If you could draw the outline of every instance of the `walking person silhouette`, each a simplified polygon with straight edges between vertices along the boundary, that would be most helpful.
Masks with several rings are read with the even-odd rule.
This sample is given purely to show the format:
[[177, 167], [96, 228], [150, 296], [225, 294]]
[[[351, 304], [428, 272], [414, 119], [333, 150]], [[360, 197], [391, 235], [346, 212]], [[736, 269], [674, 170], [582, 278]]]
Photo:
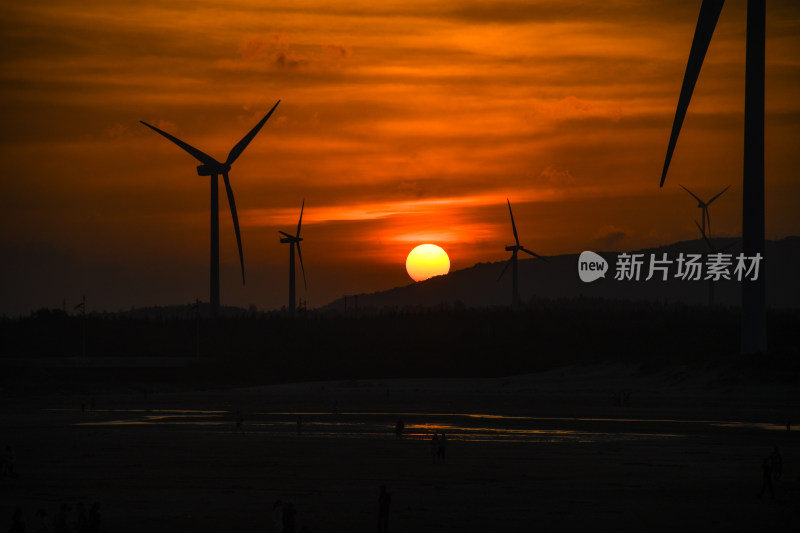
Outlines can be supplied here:
[[758, 499], [761, 499], [765, 491], [768, 489], [770, 493], [771, 499], [775, 499], [774, 491], [772, 481], [772, 476], [773, 472], [770, 458], [768, 455], [762, 462], [762, 484], [761, 489], [758, 495]]
[[381, 485], [379, 492], [379, 508], [378, 527], [377, 529], [378, 533], [388, 533], [388, 528], [389, 512], [391, 500], [391, 496], [387, 491], [385, 485]]
[[22, 507], [17, 507], [14, 512], [12, 518], [12, 522], [9, 528], [10, 533], [25, 533], [25, 524], [22, 518]]
[[296, 510], [292, 502], [288, 502], [283, 509], [283, 515], [282, 519], [283, 525], [283, 533], [296, 533]]
[[283, 504], [279, 498], [274, 504], [272, 510], [272, 517], [273, 533], [283, 533], [284, 529], [284, 520], [283, 522], [284, 513]]
[[770, 463], [772, 470], [773, 480], [779, 480], [782, 474], [782, 457], [780, 453], [779, 448], [776, 446], [769, 456]]

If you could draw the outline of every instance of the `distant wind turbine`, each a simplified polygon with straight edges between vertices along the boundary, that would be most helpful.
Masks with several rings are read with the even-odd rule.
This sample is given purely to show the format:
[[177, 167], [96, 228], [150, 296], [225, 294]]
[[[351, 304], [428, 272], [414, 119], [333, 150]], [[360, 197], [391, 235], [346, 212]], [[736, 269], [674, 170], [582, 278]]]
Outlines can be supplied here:
[[[706, 234], [710, 236], [711, 230], [710, 217], [708, 207], [713, 202], [726, 191], [727, 191], [730, 186], [728, 186], [719, 193], [710, 199], [708, 202], [704, 202], [687, 188], [682, 185], [679, 185], [698, 201], [698, 206], [701, 210], [701, 214], [702, 226], [701, 231], [705, 237]], [[708, 230], [706, 233], [706, 226]]]
[[[744, 256], [752, 257], [759, 253], [765, 262], [764, 153], [765, 37], [766, 0], [748, 0], [747, 5], [744, 142], [742, 239]], [[715, 27], [725, 0], [703, 0], [679, 98], [660, 183], [663, 187], [674, 150], [706, 52], [712, 38]], [[741, 354], [766, 353], [765, 280], [763, 274], [756, 280], [742, 282]]]
[[297, 248], [297, 253], [300, 263], [305, 287], [307, 288], [307, 284], [304, 269], [300, 245], [300, 243], [303, 239], [300, 236], [303, 212], [304, 210], [304, 200], [302, 201], [300, 218], [298, 223], [296, 235], [291, 235], [285, 232], [279, 230], [280, 235], [281, 233], [285, 237], [280, 239], [280, 243], [286, 243], [290, 244], [289, 253], [289, 311], [292, 315], [295, 310], [295, 260], [294, 258], [295, 244]]
[[[736, 239], [724, 246], [719, 250], [715, 247], [703, 228], [697, 221], [696, 224], [701, 233], [703, 239], [712, 254], [724, 252], [738, 244], [738, 239]], [[709, 301], [709, 305], [712, 306], [715, 304], [714, 288], [716, 282], [709, 278], [708, 282], [709, 292], [708, 290]]]
[[518, 291], [518, 267], [517, 260], [518, 252], [522, 251], [543, 261], [548, 262], [545, 258], [521, 246], [515, 224], [512, 210], [510, 205], [510, 201], [507, 199], [508, 206], [511, 220], [512, 228], [515, 240], [515, 245], [505, 247], [505, 251], [511, 251], [512, 255], [498, 278], [498, 282], [503, 277], [509, 266], [512, 266], [512, 307], [519, 307], [521, 303]]
[[225, 162], [221, 163], [212, 157], [175, 137], [143, 121], [141, 123], [160, 134], [187, 152], [203, 164], [197, 166], [198, 176], [211, 176], [211, 242], [210, 265], [210, 304], [212, 316], [216, 316], [219, 310], [220, 296], [219, 267], [219, 212], [218, 189], [218, 175], [222, 175], [226, 190], [233, 221], [239, 254], [243, 285], [245, 281], [245, 276], [243, 260], [243, 253], [237, 214], [234, 197], [228, 175], [233, 163], [237, 159], [270, 117], [280, 102], [280, 99], [267, 114], [231, 149]]

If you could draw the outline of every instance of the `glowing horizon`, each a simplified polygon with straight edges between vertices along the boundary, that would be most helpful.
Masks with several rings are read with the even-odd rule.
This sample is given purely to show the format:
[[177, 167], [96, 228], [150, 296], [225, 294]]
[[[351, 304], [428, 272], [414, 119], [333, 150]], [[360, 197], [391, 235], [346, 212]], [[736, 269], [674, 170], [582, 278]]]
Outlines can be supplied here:
[[[6, 278], [19, 281], [7, 289], [5, 312], [27, 312], [86, 292], [101, 310], [208, 298], [208, 180], [197, 176], [193, 159], [137, 122], [144, 119], [220, 160], [279, 98], [282, 104], [236, 163], [230, 175], [240, 219], [248, 286], [236, 281], [238, 255], [229, 217], [221, 216], [222, 303], [273, 309], [283, 304], [284, 253], [275, 231], [296, 225], [296, 206], [306, 198], [304, 255], [310, 292], [300, 294], [313, 308], [346, 293], [370, 292], [406, 283], [403, 261], [411, 243], [445, 243], [454, 269], [504, 259], [511, 240], [505, 203], [509, 197], [526, 246], [545, 256], [598, 248], [627, 250], [698, 238], [696, 205], [679, 184], [703, 197], [732, 186], [712, 207], [715, 236], [741, 233], [741, 168], [743, 137], [744, 6], [731, 4], [723, 11], [671, 164], [669, 183], [660, 191], [658, 182], [700, 3], [694, 0], [674, 3], [512, 2], [493, 7], [479, 1], [307, 3], [199, 2], [189, 11], [180, 3], [146, 1], [137, 5], [47, 0], [42, 3], [5, 5], [2, 100], [6, 122], [0, 143], [10, 181], [3, 199], [4, 249]], [[794, 205], [800, 194], [800, 158], [792, 140], [799, 137], [800, 5], [777, 0], [767, 10], [766, 204], [768, 240], [800, 233], [800, 218]]]

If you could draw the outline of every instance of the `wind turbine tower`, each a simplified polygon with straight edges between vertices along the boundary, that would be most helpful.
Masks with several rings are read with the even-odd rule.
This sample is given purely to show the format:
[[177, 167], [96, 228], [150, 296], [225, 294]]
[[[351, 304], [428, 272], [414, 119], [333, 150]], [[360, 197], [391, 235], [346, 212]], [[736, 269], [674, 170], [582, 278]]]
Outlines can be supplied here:
[[[705, 237], [707, 234], [710, 238], [711, 228], [709, 209], [710, 204], [722, 195], [730, 186], [728, 186], [719, 193], [706, 202], [704, 202], [687, 188], [682, 185], [679, 185], [698, 201], [698, 206], [701, 210], [701, 221], [702, 219], [701, 231]], [[706, 233], [706, 225], [708, 229]]]
[[296, 305], [295, 288], [296, 283], [295, 280], [295, 245], [297, 250], [297, 254], [299, 259], [303, 276], [304, 285], [307, 290], [307, 285], [301, 252], [300, 243], [303, 239], [300, 236], [302, 220], [304, 208], [304, 200], [303, 200], [300, 217], [298, 222], [296, 235], [292, 235], [279, 230], [284, 237], [280, 239], [280, 243], [289, 244], [289, 310], [290, 314], [294, 314]]
[[[747, 0], [747, 13], [745, 81], [744, 139], [742, 242], [744, 256], [755, 257], [758, 253], [762, 258], [762, 274], [755, 280], [743, 281], [742, 289], [741, 354], [763, 353], [767, 351], [766, 328], [766, 301], [764, 272], [766, 268], [765, 247], [765, 206], [764, 153], [765, 79], [765, 28], [766, 0]], [[663, 187], [674, 150], [705, 55], [725, 0], [703, 0], [679, 98], [660, 183]]]
[[210, 304], [212, 317], [218, 315], [220, 301], [219, 260], [219, 223], [218, 176], [222, 175], [226, 190], [232, 217], [238, 247], [243, 285], [245, 278], [242, 246], [237, 213], [233, 194], [228, 175], [232, 165], [268, 120], [280, 102], [280, 99], [273, 107], [231, 150], [225, 162], [221, 163], [198, 149], [146, 122], [140, 121], [144, 125], [160, 134], [190, 154], [202, 164], [197, 166], [198, 176], [211, 176], [211, 220], [210, 229], [211, 237], [210, 266]]
[[515, 245], [508, 246], [504, 247], [506, 251], [511, 251], [512, 255], [498, 278], [498, 282], [503, 276], [510, 265], [512, 268], [512, 308], [518, 308], [522, 305], [518, 290], [518, 267], [517, 260], [518, 252], [522, 251], [543, 261], [548, 262], [545, 258], [523, 247], [520, 243], [509, 199], [507, 200], [511, 221], [513, 234], [515, 239]]

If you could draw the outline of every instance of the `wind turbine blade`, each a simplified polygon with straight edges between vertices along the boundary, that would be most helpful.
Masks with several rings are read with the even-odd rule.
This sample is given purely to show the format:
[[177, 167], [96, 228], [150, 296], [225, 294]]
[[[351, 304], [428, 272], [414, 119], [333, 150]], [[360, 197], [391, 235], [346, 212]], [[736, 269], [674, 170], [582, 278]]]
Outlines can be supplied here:
[[709, 248], [712, 252], [716, 252], [716, 251], [713, 245], [706, 235], [699, 223], [695, 221], [696, 224], [702, 235], [703, 239]]
[[295, 239], [295, 236], [289, 234], [280, 230], [278, 230], [279, 233], [290, 239]]
[[304, 285], [307, 290], [306, 274], [305, 276], [304, 268], [301, 251], [300, 246], [300, 242], [297, 242], [297, 250], [299, 261], [301, 266], [301, 270], [303, 275]]
[[660, 185], [663, 187], [673, 152], [691, 99], [692, 93], [700, 73], [703, 62], [722, 8], [725, 0], [703, 0], [689, 57], [680, 94], [661, 178]]
[[731, 185], [729, 185], [719, 193], [709, 200], [706, 205], [709, 205], [726, 191], [727, 191], [730, 186]]
[[226, 189], [232, 216], [237, 242], [240, 260], [241, 269], [243, 284], [245, 284], [245, 274], [243, 260], [243, 252], [239, 226], [237, 213], [235, 203], [234, 196], [227, 173], [223, 173], [223, 178]]
[[679, 186], [683, 188], [685, 190], [700, 203], [703, 204], [704, 202], [687, 188], [682, 185], [679, 184]]
[[301, 212], [298, 224], [296, 237], [299, 238], [300, 234], [302, 221], [304, 206], [304, 198], [303, 201], [301, 208]]
[[273, 107], [249, 133], [232, 148], [226, 160], [226, 164], [231, 165], [241, 154], [270, 117], [280, 102], [279, 100]]
[[500, 275], [498, 276], [497, 281], [499, 281], [503, 276], [513, 261], [516, 254], [512, 254], [512, 258], [506, 263], [506, 265]]
[[220, 165], [214, 158], [173, 136], [143, 121], [139, 121], [144, 125], [155, 131], [183, 149], [199, 161], [205, 164]]
[[545, 262], [549, 262], [546, 258], [539, 255], [531, 251], [524, 248], [521, 249], [521, 250]]
[[512, 228], [516, 243], [517, 246], [519, 246], [519, 240], [515, 224], [512, 209], [511, 211], [510, 201], [507, 199], [510, 215], [511, 216]]

